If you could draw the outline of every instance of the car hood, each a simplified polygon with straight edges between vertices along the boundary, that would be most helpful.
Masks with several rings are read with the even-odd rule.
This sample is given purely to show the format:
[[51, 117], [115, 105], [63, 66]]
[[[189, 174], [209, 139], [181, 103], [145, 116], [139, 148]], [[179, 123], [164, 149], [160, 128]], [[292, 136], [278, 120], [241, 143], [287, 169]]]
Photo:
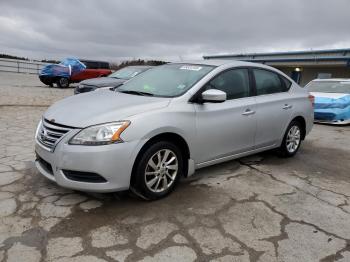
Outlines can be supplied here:
[[82, 81], [82, 82], [79, 83], [82, 85], [86, 85], [100, 87], [114, 87], [124, 83], [127, 80], [121, 79], [119, 79], [111, 77], [102, 77], [98, 78], [94, 78]]
[[93, 125], [121, 120], [128, 120], [128, 117], [137, 114], [166, 107], [170, 103], [170, 98], [165, 98], [142, 96], [137, 95], [125, 94], [118, 92], [113, 92], [109, 90], [102, 90], [98, 92], [92, 92], [66, 98], [53, 104], [44, 114], [44, 118], [55, 123], [73, 127], [82, 128]]

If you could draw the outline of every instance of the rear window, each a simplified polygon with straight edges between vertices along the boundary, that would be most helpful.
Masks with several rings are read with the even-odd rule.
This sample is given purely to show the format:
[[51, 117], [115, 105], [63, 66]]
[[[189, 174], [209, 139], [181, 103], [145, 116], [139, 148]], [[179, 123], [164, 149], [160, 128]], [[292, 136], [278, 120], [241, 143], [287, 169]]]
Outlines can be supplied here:
[[350, 81], [312, 81], [305, 87], [307, 88], [309, 92], [314, 92], [333, 93], [341, 93], [350, 94]]

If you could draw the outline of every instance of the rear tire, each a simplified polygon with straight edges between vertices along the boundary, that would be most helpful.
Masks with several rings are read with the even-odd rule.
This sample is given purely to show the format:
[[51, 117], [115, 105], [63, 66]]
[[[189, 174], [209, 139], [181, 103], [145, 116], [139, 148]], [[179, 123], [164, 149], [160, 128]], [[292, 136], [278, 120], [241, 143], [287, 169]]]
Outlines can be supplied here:
[[293, 120], [289, 125], [284, 136], [282, 143], [279, 149], [278, 150], [279, 155], [283, 157], [291, 157], [295, 155], [299, 149], [302, 141], [302, 133], [303, 131], [302, 126], [299, 121], [297, 121]]
[[148, 147], [136, 161], [131, 183], [131, 191], [137, 196], [147, 200], [154, 200], [162, 198], [171, 193], [175, 188], [180, 178], [183, 174], [183, 159], [181, 151], [177, 146], [172, 143], [165, 141], [160, 141]]
[[57, 79], [56, 83], [59, 88], [68, 88], [69, 86], [69, 82], [68, 78], [62, 77], [61, 77]]

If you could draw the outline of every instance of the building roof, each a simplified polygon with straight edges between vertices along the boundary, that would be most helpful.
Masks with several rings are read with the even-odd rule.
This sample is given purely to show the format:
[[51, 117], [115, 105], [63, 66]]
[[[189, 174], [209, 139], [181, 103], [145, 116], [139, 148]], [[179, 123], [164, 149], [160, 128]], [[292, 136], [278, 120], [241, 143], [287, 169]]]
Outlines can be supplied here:
[[308, 50], [294, 51], [276, 52], [272, 52], [252, 53], [248, 53], [232, 54], [212, 55], [204, 55], [203, 57], [204, 59], [208, 58], [213, 59], [217, 58], [238, 57], [246, 57], [267, 56], [279, 56], [284, 55], [282, 56], [289, 55], [287, 56], [296, 55], [317, 55], [330, 53], [332, 54], [336, 53], [337, 54], [341, 54], [344, 56], [348, 54], [350, 55], [350, 48], [346, 48], [348, 49], [333, 49], [313, 50]]
[[254, 53], [238, 54], [206, 55], [202, 57], [209, 60], [216, 59], [237, 60], [253, 62], [264, 63], [300, 63], [304, 62], [313, 63], [325, 62], [323, 63], [334, 62], [344, 62], [348, 65], [350, 65], [350, 49], [335, 49], [321, 50], [299, 51], [282, 52], [262, 53]]

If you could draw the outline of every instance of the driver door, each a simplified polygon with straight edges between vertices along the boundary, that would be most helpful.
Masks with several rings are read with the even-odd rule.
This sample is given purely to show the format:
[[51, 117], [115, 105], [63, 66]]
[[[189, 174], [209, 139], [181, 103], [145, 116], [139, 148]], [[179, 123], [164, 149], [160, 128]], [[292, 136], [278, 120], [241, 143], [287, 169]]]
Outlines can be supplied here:
[[227, 100], [220, 103], [213, 103], [207, 102], [195, 104], [196, 116], [196, 127], [197, 131], [196, 142], [197, 146], [196, 161], [199, 164], [209, 161], [227, 157], [254, 149], [254, 140], [256, 129], [256, 107], [255, 98], [251, 96], [252, 92], [250, 86], [248, 69], [243, 68], [232, 69], [222, 72], [210, 81], [202, 92], [209, 89], [217, 89], [227, 93]]

